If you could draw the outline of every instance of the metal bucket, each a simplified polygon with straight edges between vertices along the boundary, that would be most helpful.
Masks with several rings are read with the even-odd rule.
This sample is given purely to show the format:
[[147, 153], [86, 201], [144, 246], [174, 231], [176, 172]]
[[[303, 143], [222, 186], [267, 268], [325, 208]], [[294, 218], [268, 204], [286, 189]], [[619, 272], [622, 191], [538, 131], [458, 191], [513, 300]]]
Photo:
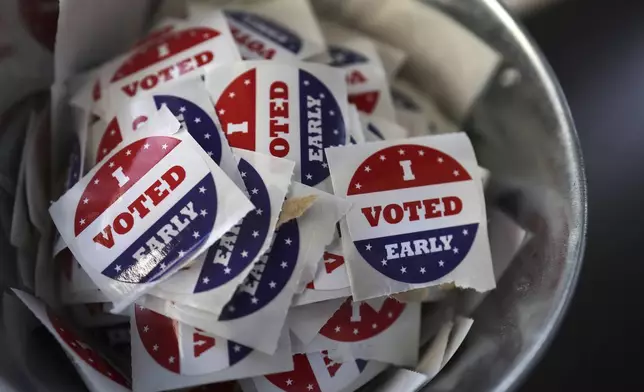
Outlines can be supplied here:
[[[533, 240], [519, 254], [498, 284], [498, 288], [490, 294], [473, 315], [475, 323], [466, 341], [455, 358], [426, 389], [432, 391], [503, 391], [515, 389], [538, 360], [555, 333], [573, 294], [582, 260], [586, 229], [586, 190], [582, 159], [577, 138], [567, 105], [554, 75], [530, 39], [518, 24], [496, 0], [436, 0], [431, 3], [456, 19], [481, 38], [502, 56], [502, 64], [474, 102], [464, 114], [463, 128], [471, 135], [481, 164], [493, 173], [492, 194], [517, 220], [534, 234]], [[430, 89], [429, 72], [425, 72], [422, 55], [413, 52], [403, 75], [417, 86]], [[346, 14], [343, 0], [313, 0], [319, 11], [354, 26], [355, 15]], [[384, 0], [373, 0], [364, 10], [367, 15]], [[50, 380], [52, 389], [56, 389], [53, 376]], [[461, 61], [477, 61], [466, 56]], [[395, 24], [382, 28], [395, 29]], [[45, 357], [38, 361], [44, 366]]]

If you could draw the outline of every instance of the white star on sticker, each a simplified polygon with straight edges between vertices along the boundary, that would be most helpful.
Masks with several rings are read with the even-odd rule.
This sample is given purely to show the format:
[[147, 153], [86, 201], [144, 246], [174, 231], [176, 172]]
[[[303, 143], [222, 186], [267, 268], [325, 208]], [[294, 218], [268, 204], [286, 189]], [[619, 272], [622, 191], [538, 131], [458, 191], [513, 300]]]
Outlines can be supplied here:
[[244, 258], [248, 257], [248, 252], [244, 250], [244, 251], [241, 252], [241, 256]]
[[200, 215], [205, 217], [207, 214], [207, 210], [203, 209], [200, 211]]
[[79, 223], [81, 226], [85, 224], [85, 219], [83, 218], [81, 219], [80, 219]]
[[230, 274], [231, 273], [231, 269], [228, 267], [227, 266], [224, 270], [225, 275], [226, 274]]
[[145, 311], [146, 309], [144, 306], [140, 305], [139, 304], [139, 308], [141, 311]]
[[202, 280], [203, 284], [208, 284], [209, 282], [210, 281], [208, 277], [204, 277]]
[[99, 184], [99, 180], [97, 178], [94, 182], [95, 185]]
[[398, 152], [400, 155], [404, 155], [405, 153], [404, 149], [399, 149]]
[[334, 129], [333, 132], [334, 135], [338, 135], [339, 133], [340, 132], [336, 129]]
[[253, 237], [256, 238], [259, 236], [259, 232], [257, 231], [253, 231], [252, 234]]
[[356, 189], [361, 189], [361, 187], [362, 187], [360, 183], [356, 183], [355, 186]]
[[424, 274], [426, 273], [426, 269], [423, 267], [420, 268], [420, 273]]
[[273, 289], [276, 287], [276, 282], [272, 281], [270, 283], [269, 281], [269, 286], [272, 290]]
[[252, 82], [248, 79], [245, 79], [244, 82], [245, 85], [248, 85]]
[[425, 152], [423, 150], [419, 150], [418, 153], [420, 156], [424, 156]]
[[384, 258], [381, 262], [383, 266], [386, 266], [387, 264], [387, 260], [385, 259]]
[[87, 197], [83, 200], [84, 205], [85, 204], [88, 204], [89, 200]]
[[168, 148], [168, 145], [164, 143], [162, 146], [162, 149], [165, 150]]
[[131, 150], [127, 150], [126, 152], [126, 156], [132, 155], [130, 154], [132, 153]]
[[253, 188], [251, 191], [253, 195], [254, 193], [254, 195], [258, 194], [259, 190], [257, 188]]
[[335, 330], [336, 333], [339, 333], [341, 329], [341, 328], [340, 326], [336, 326], [334, 330]]
[[207, 134], [204, 134], [204, 138], [206, 139], [210, 139], [211, 135], [209, 133], [205, 133]]
[[458, 254], [459, 253], [459, 249], [458, 248], [454, 248], [453, 251], [454, 254]]
[[181, 106], [183, 107], [180, 107], [179, 111], [182, 113], [184, 113], [186, 110], [185, 106]]
[[225, 110], [224, 109], [220, 109], [219, 111], [219, 115], [224, 115], [225, 114]]
[[199, 238], [200, 234], [196, 231], [194, 231], [192, 235], [194, 239], [195, 237], [195, 239], [198, 238]]
[[369, 244], [368, 243], [365, 247], [367, 251], [370, 251], [372, 248], [373, 247]]
[[406, 273], [406, 267], [401, 267], [401, 270], [400, 270], [402, 274]]
[[462, 232], [464, 236], [468, 236], [469, 233], [467, 229], [464, 229]]
[[161, 263], [160, 266], [161, 270], [165, 270], [167, 267], [165, 263]]
[[292, 241], [290, 238], [288, 238], [285, 240], [285, 244], [287, 245], [291, 245]]
[[312, 180], [312, 175], [310, 174], [306, 174], [306, 179], [308, 180]]
[[355, 335], [359, 334], [359, 330], [356, 328], [354, 328], [353, 333]]
[[149, 331], [149, 326], [147, 325], [145, 325], [143, 329], [143, 332], [146, 333]]
[[283, 269], [287, 267], [288, 265], [284, 260], [280, 265]]
[[110, 162], [108, 165], [109, 168], [111, 168], [115, 166], [114, 162]]
[[311, 83], [307, 80], [305, 80], [304, 83], [305, 86], [307, 86]]
[[330, 110], [329, 113], [329, 115], [334, 116], [335, 114], [336, 113], [332, 110]]
[[208, 151], [207, 154], [211, 157], [215, 154], [211, 151]]
[[144, 144], [144, 149], [149, 149], [150, 145], [151, 144], [148, 143]]
[[372, 169], [368, 166], [366, 166], [364, 170], [366, 171], [364, 172], [370, 172], [371, 170]]
[[373, 325], [372, 323], [372, 328], [375, 329], [377, 329], [378, 326], [375, 322]]
[[444, 265], [444, 263], [441, 259], [438, 263], [440, 267], [443, 267]]
[[198, 117], [197, 116], [194, 120], [195, 123], [200, 123], [201, 121], [202, 120]]
[[235, 94], [236, 93], [233, 92], [229, 93], [229, 97], [232, 98], [236, 97], [235, 96]]
[[115, 267], [115, 271], [118, 272], [120, 272], [122, 269], [120, 265], [116, 265]]
[[329, 165], [325, 162], [323, 162], [322, 165], [323, 168], [327, 168], [328, 166]]
[[202, 186], [199, 188], [199, 192], [201, 193], [205, 193], [206, 189], [206, 188]]
[[235, 352], [239, 352], [241, 349], [242, 348], [238, 345], [235, 345], [233, 348], [233, 349]]
[[380, 155], [379, 158], [382, 162], [383, 161], [387, 159], [386, 158], [384, 155]]
[[291, 386], [293, 382], [293, 380], [291, 379], [290, 379], [286, 380], [286, 382], [287, 386]]
[[175, 360], [175, 359], [172, 355], [168, 360], [170, 364], [173, 364]]
[[252, 297], [251, 300], [251, 301], [253, 304], [257, 304], [258, 303], [258, 299], [256, 297]]
[[235, 311], [235, 307], [231, 305], [231, 306], [228, 307], [229, 312], [233, 312]]
[[159, 347], [156, 343], [153, 347], [153, 351], [158, 351]]
[[456, 177], [460, 175], [459, 171], [458, 170], [454, 170], [453, 173], [454, 176]]
[[246, 172], [241, 172], [240, 174], [242, 178], [245, 178], [247, 174]]
[[438, 163], [443, 163], [444, 161], [445, 160], [441, 157], [440, 157], [437, 159]]
[[107, 149], [105, 148], [103, 148], [102, 153], [105, 154], [107, 153]]
[[116, 134], [116, 131], [115, 130], [111, 130], [110, 133], [111, 137], [112, 136]]
[[390, 311], [387, 315], [388, 318], [392, 318], [393, 317], [393, 313], [391, 312]]
[[308, 384], [307, 386], [307, 390], [312, 391], [314, 387], [313, 384]]
[[185, 252], [182, 250], [181, 249], [178, 253], [178, 256], [181, 258], [185, 256], [186, 252]]
[[262, 209], [257, 209], [256, 212], [257, 215], [262, 215], [263, 211]]

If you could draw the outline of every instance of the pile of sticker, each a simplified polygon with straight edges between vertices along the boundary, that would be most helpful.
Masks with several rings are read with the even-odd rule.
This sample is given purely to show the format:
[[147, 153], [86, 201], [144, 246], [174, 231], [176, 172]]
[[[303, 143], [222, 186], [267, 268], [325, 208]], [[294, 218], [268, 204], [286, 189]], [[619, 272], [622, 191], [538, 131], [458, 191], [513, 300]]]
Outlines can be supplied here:
[[[406, 55], [399, 50], [331, 23], [317, 20], [306, 0], [278, 0], [218, 8], [201, 4], [189, 5], [186, 19], [165, 18], [127, 52], [89, 73], [72, 100], [78, 124], [60, 197], [49, 207], [56, 229], [55, 250], [64, 313], [113, 350], [94, 350], [64, 319], [24, 292], [17, 294], [48, 327], [75, 362], [89, 388], [96, 391], [159, 391], [238, 380], [242, 381], [216, 385], [210, 390], [352, 392], [392, 364], [413, 369], [419, 361], [419, 347], [433, 338], [441, 359], [436, 373], [455, 352], [472, 322], [451, 322], [454, 330], [421, 335], [421, 302], [433, 301], [467, 287], [469, 295], [493, 289], [500, 270], [493, 269], [492, 254], [507, 266], [526, 235], [501, 214], [489, 224], [499, 233], [489, 236], [484, 189], [486, 171], [479, 167], [469, 138], [441, 116], [432, 103], [410, 85], [393, 80]], [[500, 237], [492, 253], [489, 237]]]

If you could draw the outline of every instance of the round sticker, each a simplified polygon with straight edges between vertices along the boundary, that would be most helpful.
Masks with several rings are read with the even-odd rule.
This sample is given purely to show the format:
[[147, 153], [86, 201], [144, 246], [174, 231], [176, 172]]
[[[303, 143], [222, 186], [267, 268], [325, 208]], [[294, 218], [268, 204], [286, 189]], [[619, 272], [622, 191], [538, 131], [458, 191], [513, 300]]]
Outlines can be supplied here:
[[311, 392], [332, 392], [341, 390], [347, 386], [357, 378], [367, 365], [367, 361], [361, 360], [350, 361], [341, 363], [336, 362], [329, 358], [327, 350], [320, 353], [298, 354], [293, 356], [294, 367], [293, 371], [268, 375], [264, 377], [274, 386], [283, 391], [290, 392], [298, 392], [302, 391]]
[[338, 310], [327, 322], [321, 329], [319, 333], [323, 336], [336, 341], [343, 342], [357, 342], [372, 338], [391, 327], [401, 315], [406, 305], [388, 297], [382, 300], [370, 300], [362, 302], [352, 302], [351, 298], [347, 299]]
[[244, 59], [273, 59], [276, 53], [279, 48], [284, 49], [293, 54], [298, 54], [303, 47], [303, 43], [299, 36], [286, 27], [270, 19], [246, 11], [228, 10], [223, 12], [227, 19], [232, 34]]
[[53, 327], [58, 335], [72, 351], [74, 351], [80, 359], [100, 373], [117, 383], [127, 388], [131, 388], [129, 381], [117, 370], [113, 367], [95, 351], [81, 340], [78, 337], [60, 318], [52, 313], [48, 309], [47, 315]]
[[331, 62], [328, 64], [331, 66], [338, 67], [342, 67], [351, 65], [362, 64], [369, 62], [368, 58], [362, 54], [347, 48], [334, 45], [328, 45], [328, 53], [331, 57]]
[[251, 211], [240, 223], [209, 248], [197, 282], [194, 288], [195, 293], [212, 290], [225, 284], [243, 272], [258, 255], [267, 236], [270, 224], [271, 210], [269, 193], [259, 173], [244, 159], [239, 160], [239, 169], [242, 179], [248, 190], [250, 199], [255, 206], [255, 210]]
[[225, 321], [237, 319], [251, 314], [268, 305], [285, 287], [294, 271], [297, 262], [301, 240], [297, 220], [292, 220], [283, 224], [277, 231], [271, 249], [257, 261], [252, 271], [238, 290], [222, 311], [218, 321]]
[[[471, 176], [460, 163], [450, 156], [435, 149], [420, 145], [403, 144], [381, 149], [363, 161], [352, 176], [347, 193], [359, 213], [360, 221], [348, 220], [354, 244], [361, 256], [374, 268], [391, 279], [408, 283], [425, 283], [441, 278], [456, 268], [467, 255], [477, 234], [478, 223], [463, 224], [467, 219], [466, 213], [479, 215], [479, 207], [464, 204], [468, 195], [476, 195], [479, 191]], [[436, 227], [430, 230], [421, 229], [429, 226]], [[420, 195], [433, 195], [423, 199]]]
[[179, 322], [138, 305], [135, 308], [135, 321], [139, 337], [148, 354], [157, 364], [174, 373], [192, 376], [213, 373], [237, 364], [251, 353], [252, 349], [236, 343], [217, 337], [198, 329]]
[[101, 270], [103, 275], [119, 281], [131, 283], [143, 283], [156, 280], [168, 273], [174, 264], [184, 259], [207, 238], [214, 224], [217, 213], [217, 200], [214, 180], [207, 166], [203, 164], [200, 157], [187, 158], [185, 154], [194, 155], [189, 147], [185, 149], [180, 139], [168, 136], [153, 136], [138, 140], [124, 147], [102, 164], [88, 183], [81, 196], [76, 207], [74, 225], [74, 235], [80, 242], [81, 247], [96, 249], [93, 259], [101, 258], [96, 264], [106, 264]]
[[[281, 79], [289, 75], [279, 76], [282, 72], [294, 69], [280, 64], [280, 68], [272, 68], [273, 64], [248, 70], [237, 77], [223, 90], [216, 103], [216, 108], [230, 146], [260, 152], [266, 152], [278, 158], [285, 158], [300, 162], [301, 182], [309, 186], [315, 186], [330, 176], [324, 148], [346, 144], [347, 134], [340, 106], [327, 86], [313, 74], [303, 69], [297, 69], [297, 86], [291, 86]], [[258, 101], [258, 94], [264, 94], [265, 89], [268, 93], [268, 104]], [[289, 127], [291, 121], [299, 119], [299, 126], [294, 129]], [[292, 107], [299, 108], [299, 117], [292, 116]], [[299, 95], [294, 95], [294, 91], [299, 91]], [[299, 138], [296, 131], [299, 127]]]

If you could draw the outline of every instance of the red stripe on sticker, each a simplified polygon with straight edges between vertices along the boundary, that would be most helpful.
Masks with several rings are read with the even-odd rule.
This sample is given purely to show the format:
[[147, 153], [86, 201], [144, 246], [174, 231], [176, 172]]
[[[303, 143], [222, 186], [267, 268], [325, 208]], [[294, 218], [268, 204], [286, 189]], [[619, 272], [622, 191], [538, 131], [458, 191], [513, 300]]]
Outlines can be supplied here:
[[372, 92], [368, 92], [356, 94], [349, 94], [348, 99], [349, 103], [354, 104], [359, 111], [369, 114], [373, 113], [377, 104], [379, 97], [379, 91], [373, 91]]
[[255, 151], [256, 129], [256, 70], [252, 69], [240, 75], [227, 86], [217, 101], [216, 108], [218, 116], [230, 146], [248, 150]]
[[142, 306], [135, 305], [135, 319], [137, 329], [140, 339], [149, 355], [161, 366], [175, 373], [180, 374], [180, 352], [177, 334], [179, 322], [150, 310]]

